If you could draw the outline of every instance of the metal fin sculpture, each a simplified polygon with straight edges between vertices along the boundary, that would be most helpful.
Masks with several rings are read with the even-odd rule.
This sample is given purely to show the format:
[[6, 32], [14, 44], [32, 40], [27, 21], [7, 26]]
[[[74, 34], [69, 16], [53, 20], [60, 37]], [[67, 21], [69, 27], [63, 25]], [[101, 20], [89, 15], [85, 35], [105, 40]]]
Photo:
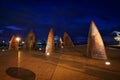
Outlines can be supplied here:
[[54, 51], [54, 33], [52, 28], [51, 28], [49, 33], [48, 36], [46, 47], [45, 53], [48, 54], [46, 53], [52, 54]]
[[103, 41], [99, 32], [96, 25], [95, 25], [94, 21], [91, 21], [90, 29], [89, 32], [88, 39], [87, 52], [87, 56], [93, 58], [97, 59], [101, 59], [106, 60], [107, 58], [105, 48], [103, 42]]
[[35, 46], [36, 40], [35, 34], [34, 34], [33, 30], [30, 30], [30, 31], [27, 36], [26, 41], [25, 39], [24, 49], [33, 50]]
[[13, 35], [10, 41], [9, 48], [9, 50], [18, 50], [19, 46], [18, 47], [18, 42], [16, 41], [16, 37]]
[[74, 45], [70, 37], [67, 32], [64, 32], [63, 38], [64, 42], [64, 47], [74, 47]]

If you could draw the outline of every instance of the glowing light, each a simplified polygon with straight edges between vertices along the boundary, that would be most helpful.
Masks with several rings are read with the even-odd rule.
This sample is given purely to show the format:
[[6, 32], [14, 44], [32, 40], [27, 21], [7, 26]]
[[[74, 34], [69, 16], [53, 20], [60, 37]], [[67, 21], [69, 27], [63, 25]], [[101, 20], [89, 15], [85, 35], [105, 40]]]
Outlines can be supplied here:
[[6, 41], [1, 41], [4, 43]]
[[22, 44], [24, 44], [24, 41], [22, 41]]
[[62, 45], [61, 48], [64, 48]]
[[6, 49], [2, 49], [3, 53], [5, 50]]
[[20, 42], [19, 41], [22, 39], [20, 37], [16, 37], [16, 41]]
[[39, 50], [42, 50], [42, 48], [39, 48]]
[[110, 65], [112, 64], [108, 61], [106, 61], [105, 63], [106, 65]]
[[120, 36], [117, 36], [113, 38], [117, 41], [120, 41]]
[[48, 56], [51, 54], [49, 52], [45, 54]]
[[61, 37], [60, 40], [61, 45], [63, 42]]

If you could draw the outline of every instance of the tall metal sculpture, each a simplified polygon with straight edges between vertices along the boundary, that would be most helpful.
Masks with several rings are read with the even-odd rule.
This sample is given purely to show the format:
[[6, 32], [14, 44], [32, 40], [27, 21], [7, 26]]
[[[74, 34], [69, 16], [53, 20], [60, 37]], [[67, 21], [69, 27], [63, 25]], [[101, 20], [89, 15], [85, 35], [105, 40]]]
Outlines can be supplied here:
[[54, 33], [52, 27], [49, 32], [47, 41], [46, 46], [45, 53], [47, 54], [48, 53], [52, 54], [54, 51]]
[[64, 46], [65, 47], [74, 47], [74, 45], [70, 37], [67, 32], [64, 32], [63, 38]]
[[92, 21], [90, 27], [88, 38], [87, 52], [86, 56], [87, 55], [89, 57], [97, 59], [101, 59], [106, 60], [107, 58], [105, 48], [103, 42], [103, 41], [99, 32], [96, 25], [95, 25], [94, 21]]
[[9, 50], [18, 50], [19, 46], [18, 47], [18, 43], [15, 36], [13, 35], [10, 41], [9, 48]]
[[27, 36], [26, 41], [25, 39], [24, 49], [31, 50], [33, 50], [35, 46], [36, 42], [36, 38], [34, 33], [31, 29]]

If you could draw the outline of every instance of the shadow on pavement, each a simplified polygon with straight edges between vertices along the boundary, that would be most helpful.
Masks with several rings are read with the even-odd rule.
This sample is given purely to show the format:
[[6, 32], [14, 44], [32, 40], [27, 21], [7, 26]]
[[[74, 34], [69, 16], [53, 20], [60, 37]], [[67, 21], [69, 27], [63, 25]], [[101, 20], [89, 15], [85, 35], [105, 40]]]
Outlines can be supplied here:
[[35, 75], [36, 77], [35, 73], [27, 69], [16, 67], [11, 67], [7, 69], [6, 72], [9, 76], [19, 79], [24, 80], [35, 80]]

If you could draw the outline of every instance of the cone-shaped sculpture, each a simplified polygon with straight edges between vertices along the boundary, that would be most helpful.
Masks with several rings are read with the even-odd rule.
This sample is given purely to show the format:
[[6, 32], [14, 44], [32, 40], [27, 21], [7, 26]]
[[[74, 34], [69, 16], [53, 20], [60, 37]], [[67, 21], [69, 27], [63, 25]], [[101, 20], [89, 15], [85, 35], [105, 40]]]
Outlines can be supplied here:
[[33, 50], [35, 46], [36, 40], [35, 34], [34, 33], [31, 29], [27, 36], [26, 41], [25, 39], [24, 49]]
[[64, 33], [63, 37], [64, 43], [64, 47], [74, 47], [74, 45], [69, 35], [65, 32]]
[[18, 50], [19, 46], [18, 47], [18, 43], [15, 36], [13, 35], [10, 41], [9, 48], [9, 50]]
[[87, 56], [93, 58], [97, 59], [101, 59], [106, 60], [107, 58], [105, 48], [103, 42], [103, 41], [99, 32], [97, 28], [97, 27], [93, 21], [92, 20], [90, 27], [88, 39], [87, 52]]
[[45, 53], [47, 53], [52, 54], [54, 51], [54, 33], [52, 28], [51, 28], [49, 33], [48, 36], [46, 47], [46, 49]]

